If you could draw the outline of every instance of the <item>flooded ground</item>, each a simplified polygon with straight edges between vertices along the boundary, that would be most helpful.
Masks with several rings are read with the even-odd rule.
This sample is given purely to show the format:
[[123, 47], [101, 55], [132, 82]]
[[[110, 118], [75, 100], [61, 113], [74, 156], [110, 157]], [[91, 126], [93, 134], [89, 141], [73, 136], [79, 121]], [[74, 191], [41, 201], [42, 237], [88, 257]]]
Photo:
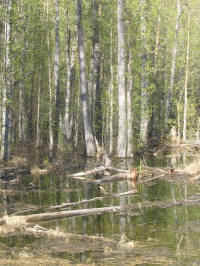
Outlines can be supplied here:
[[[26, 215], [50, 211], [49, 207], [62, 204], [69, 203], [62, 210], [101, 208], [112, 206], [121, 206], [120, 211], [84, 216], [70, 217], [39, 223], [29, 228], [23, 228], [0, 235], [0, 265], [109, 265], [183, 265], [200, 265], [200, 183], [188, 181], [186, 176], [179, 173], [178, 178], [166, 174], [163, 178], [159, 178], [147, 183], [137, 185], [137, 193], [132, 192], [135, 190], [131, 181], [126, 179], [98, 184], [87, 180], [100, 180], [102, 176], [90, 176], [85, 180], [77, 180], [70, 177], [70, 173], [84, 170], [83, 165], [78, 167], [75, 162], [76, 167], [70, 167], [63, 171], [59, 171], [54, 173], [34, 176], [28, 175], [19, 175], [16, 182], [2, 182], [0, 187], [1, 197], [1, 217], [5, 214], [12, 215]], [[166, 162], [154, 160], [151, 165], [165, 167], [173, 163], [170, 157], [170, 164], [167, 158]], [[117, 167], [126, 169], [126, 163], [116, 162]], [[182, 162], [182, 158], [176, 159], [176, 164]], [[88, 163], [87, 168], [92, 169], [93, 164]], [[74, 202], [79, 204], [69, 205]]]

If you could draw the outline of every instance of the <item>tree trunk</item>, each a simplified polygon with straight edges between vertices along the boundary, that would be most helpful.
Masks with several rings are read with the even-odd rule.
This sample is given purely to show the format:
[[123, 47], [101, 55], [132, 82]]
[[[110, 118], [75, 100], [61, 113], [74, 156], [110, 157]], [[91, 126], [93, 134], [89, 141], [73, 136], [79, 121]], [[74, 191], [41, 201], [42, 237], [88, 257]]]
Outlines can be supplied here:
[[37, 102], [37, 111], [36, 126], [36, 147], [38, 148], [40, 144], [40, 107], [41, 91], [41, 80], [40, 82], [41, 77], [39, 75], [38, 93], [37, 91], [38, 96], [37, 99], [38, 97]]
[[177, 0], [176, 5], [177, 3], [177, 9], [176, 24], [175, 28], [176, 28], [175, 32], [174, 47], [173, 45], [172, 56], [171, 73], [170, 78], [170, 82], [167, 94], [166, 101], [165, 123], [166, 131], [167, 132], [168, 132], [171, 126], [168, 124], [170, 119], [173, 117], [173, 109], [172, 104], [173, 92], [175, 77], [176, 66], [176, 62], [178, 43], [178, 37], [180, 26], [181, 7], [181, 5], [180, 0]]
[[10, 144], [11, 138], [10, 140], [11, 128], [11, 108], [10, 104], [11, 98], [11, 88], [12, 84], [11, 77], [11, 66], [10, 53], [11, 31], [10, 17], [11, 15], [11, 7], [12, 5], [11, 0], [8, 0], [6, 4], [6, 9], [5, 30], [5, 46], [6, 44], [5, 53], [5, 77], [4, 84], [5, 82], [5, 87], [3, 90], [3, 96], [2, 103], [3, 101], [2, 116], [2, 132], [1, 153], [1, 158], [6, 161], [10, 158]]
[[118, 15], [117, 19], [118, 31], [118, 102], [119, 106], [118, 113], [118, 140], [117, 155], [120, 157], [126, 157], [127, 147], [127, 127], [126, 106], [126, 99], [125, 78], [125, 43], [124, 22], [124, 15], [123, 17], [124, 9], [124, 0], [118, 0], [118, 8], [117, 13]]
[[92, 90], [94, 91], [95, 95], [96, 96], [94, 100], [95, 100], [95, 134], [98, 141], [100, 144], [102, 141], [102, 121], [103, 123], [102, 114], [102, 91], [100, 85], [100, 74], [101, 62], [100, 53], [99, 32], [99, 24], [98, 20], [99, 12], [99, 1], [97, 0], [93, 0], [93, 51], [93, 70], [92, 72], [93, 76], [92, 78], [93, 82], [93, 86]]
[[148, 78], [148, 70], [147, 63], [148, 65], [147, 54], [147, 47], [146, 41], [147, 43], [146, 32], [146, 15], [145, 11], [146, 7], [146, 0], [140, 0], [141, 14], [141, 100], [140, 121], [140, 139], [142, 143], [143, 144], [147, 144], [148, 134], [149, 113], [148, 112], [148, 91], [147, 91], [149, 83]]
[[184, 107], [183, 124], [183, 141], [186, 141], [187, 122], [187, 101], [188, 87], [189, 69], [189, 64], [190, 46], [190, 14], [188, 14], [188, 22], [187, 37], [187, 41], [186, 58], [185, 75], [184, 92]]
[[58, 145], [58, 138], [59, 128], [60, 122], [59, 124], [60, 114], [60, 93], [59, 74], [59, 62], [60, 64], [59, 57], [60, 44], [59, 31], [59, 0], [55, 0], [56, 17], [55, 20], [55, 49], [54, 68], [54, 78], [55, 96], [55, 112], [54, 119], [53, 124], [54, 122], [53, 143], [53, 157], [56, 156]]
[[[50, 158], [52, 158], [53, 146], [53, 96], [52, 85], [51, 68], [51, 58], [50, 51], [51, 53], [50, 44], [50, 33], [48, 33], [47, 41], [48, 51], [48, 83], [49, 101], [48, 118], [48, 124], [49, 146], [49, 154]], [[49, 0], [47, 0], [47, 8], [46, 6], [47, 14], [47, 20], [49, 20]]]
[[113, 129], [114, 112], [113, 108], [113, 104], [114, 100], [113, 101], [114, 95], [114, 85], [113, 87], [114, 82], [114, 78], [113, 61], [113, 30], [111, 26], [110, 39], [111, 39], [110, 50], [110, 73], [109, 90], [109, 113], [108, 111], [109, 119], [108, 121], [109, 125], [109, 152], [112, 153], [114, 152]]
[[72, 131], [72, 114], [70, 106], [71, 103], [72, 105], [72, 86], [74, 82], [75, 74], [75, 52], [76, 48], [74, 44], [74, 40], [72, 38], [72, 33], [70, 29], [67, 29], [67, 50], [66, 55], [67, 75], [66, 87], [65, 98], [65, 104], [64, 123], [64, 134], [66, 138], [69, 141], [71, 139]]
[[84, 45], [84, 35], [82, 23], [82, 0], [77, 0], [77, 16], [78, 22], [77, 20], [78, 32], [78, 48], [79, 54], [80, 74], [80, 83], [81, 97], [82, 111], [84, 130], [84, 135], [85, 139], [86, 151], [87, 156], [94, 156], [96, 153], [96, 146], [94, 136], [92, 130], [92, 128], [90, 116], [88, 102], [88, 93], [87, 89], [86, 72], [85, 58]]
[[132, 75], [133, 77], [132, 70], [132, 57], [130, 49], [130, 46], [129, 49], [129, 54], [128, 71], [127, 91], [127, 134], [128, 138], [127, 145], [127, 156], [130, 157], [133, 155], [133, 121], [132, 104], [132, 98], [133, 84], [133, 80]]

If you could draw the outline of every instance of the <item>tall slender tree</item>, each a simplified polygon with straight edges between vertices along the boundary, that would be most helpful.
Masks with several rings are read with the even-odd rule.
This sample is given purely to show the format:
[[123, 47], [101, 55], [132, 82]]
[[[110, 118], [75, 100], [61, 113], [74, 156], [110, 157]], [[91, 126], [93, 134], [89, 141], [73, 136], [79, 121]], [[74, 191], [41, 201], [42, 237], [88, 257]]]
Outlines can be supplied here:
[[[67, 22], [66, 29], [66, 50], [66, 64], [67, 70], [66, 79], [65, 102], [64, 119], [63, 124], [64, 122], [64, 135], [68, 141], [69, 140], [70, 140], [72, 136], [72, 122], [73, 124], [72, 117], [72, 108], [69, 107], [72, 105], [72, 87], [74, 83], [75, 75], [75, 51], [77, 50], [77, 46], [75, 40], [75, 38], [73, 32], [70, 28], [70, 26], [68, 22]], [[69, 21], [69, 13], [67, 9], [66, 15], [67, 21]]]
[[86, 76], [86, 65], [85, 61], [84, 40], [84, 34], [82, 22], [82, 0], [77, 0], [77, 20], [78, 40], [78, 51], [79, 55], [80, 75], [80, 81], [81, 99], [82, 111], [84, 130], [85, 143], [86, 147], [86, 152], [87, 156], [94, 156], [96, 153], [96, 145], [94, 136], [92, 128], [89, 110], [88, 97], [87, 85]]
[[5, 67], [4, 78], [4, 84], [2, 100], [2, 132], [1, 153], [1, 157], [2, 159], [7, 161], [10, 157], [11, 127], [11, 98], [12, 88], [11, 67], [11, 58], [10, 54], [11, 36], [11, 14], [12, 2], [11, 0], [7, 0], [5, 3], [5, 8], [6, 12], [4, 24], [5, 26], [4, 30], [5, 34], [5, 54], [4, 63]]
[[190, 50], [190, 20], [191, 22], [190, 15], [190, 11], [188, 11], [187, 33], [187, 39], [186, 56], [185, 73], [184, 91], [184, 106], [183, 123], [183, 141], [187, 140], [186, 139], [187, 134], [187, 111], [188, 105], [187, 107], [188, 97], [188, 86], [189, 72], [189, 68]]
[[127, 126], [126, 107], [126, 97], [125, 76], [125, 67], [126, 63], [125, 50], [125, 42], [124, 21], [124, 5], [125, 1], [123, 0], [118, 0], [117, 14], [117, 18], [118, 40], [118, 106], [119, 104], [118, 113], [118, 138], [117, 155], [120, 157], [126, 157], [127, 147]]
[[147, 39], [146, 26], [147, 28], [146, 21], [146, 0], [140, 0], [141, 16], [140, 14], [141, 24], [141, 100], [140, 121], [140, 139], [143, 144], [147, 144], [148, 132], [149, 115], [148, 110], [148, 88], [149, 84], [148, 77], [148, 68], [147, 47]]
[[99, 15], [100, 5], [98, 0], [94, 0], [92, 1], [93, 7], [92, 5], [93, 17], [93, 53], [92, 57], [93, 65], [92, 63], [93, 68], [92, 73], [92, 89], [94, 93], [95, 97], [94, 99], [95, 107], [95, 118], [94, 120], [95, 134], [98, 141], [99, 142], [103, 141], [102, 140], [102, 111], [102, 92], [100, 84], [100, 75], [101, 61], [100, 50], [99, 29]]
[[177, 57], [178, 41], [178, 37], [180, 29], [180, 25], [181, 9], [181, 1], [179, 0], [176, 1], [177, 13], [176, 18], [175, 33], [174, 42], [172, 51], [171, 68], [170, 81], [167, 93], [166, 102], [165, 120], [165, 124], [166, 130], [167, 131], [170, 129], [169, 120], [170, 119], [174, 116], [173, 111], [173, 103], [172, 105], [173, 99], [173, 92], [175, 77], [176, 65]]
[[60, 39], [59, 34], [60, 26], [59, 21], [60, 23], [59, 6], [59, 0], [55, 0], [55, 8], [56, 12], [55, 21], [55, 50], [54, 69], [54, 78], [55, 98], [55, 110], [54, 121], [53, 144], [53, 156], [55, 156], [57, 151], [58, 145], [58, 137], [60, 122], [59, 124], [60, 114], [60, 79], [59, 75], [60, 53]]

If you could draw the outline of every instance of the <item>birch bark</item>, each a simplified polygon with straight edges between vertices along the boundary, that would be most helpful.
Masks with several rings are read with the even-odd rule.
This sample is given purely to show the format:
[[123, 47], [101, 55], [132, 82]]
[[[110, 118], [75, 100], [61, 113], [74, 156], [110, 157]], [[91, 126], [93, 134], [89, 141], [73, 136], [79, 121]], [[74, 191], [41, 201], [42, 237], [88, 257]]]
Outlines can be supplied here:
[[189, 69], [189, 65], [190, 47], [190, 14], [188, 14], [188, 23], [187, 36], [187, 40], [186, 57], [185, 75], [184, 92], [184, 107], [183, 124], [183, 141], [186, 141], [187, 125], [187, 106], [188, 96], [187, 98], [188, 92], [188, 87]]
[[141, 22], [141, 68], [142, 66], [141, 75], [141, 100], [140, 121], [140, 139], [142, 143], [143, 144], [147, 144], [148, 132], [149, 115], [148, 112], [148, 91], [147, 93], [148, 85], [148, 78], [147, 57], [146, 36], [146, 15], [145, 11], [146, 5], [146, 0], [140, 0], [141, 14], [141, 18], [140, 16]]
[[175, 35], [174, 44], [172, 52], [172, 58], [171, 69], [170, 82], [167, 94], [166, 101], [166, 106], [165, 119], [165, 123], [166, 131], [168, 131], [170, 126], [168, 123], [169, 123], [169, 119], [171, 118], [173, 114], [172, 105], [172, 100], [174, 84], [176, 67], [176, 61], [178, 45], [178, 37], [180, 26], [181, 8], [181, 4], [180, 0], [178, 0], [176, 1], [177, 11], [176, 22], [175, 31]]
[[94, 136], [92, 130], [92, 128], [90, 116], [88, 102], [88, 93], [87, 89], [86, 72], [85, 58], [84, 43], [84, 35], [82, 23], [82, 0], [77, 0], [77, 18], [78, 38], [78, 49], [79, 55], [80, 75], [80, 81], [81, 99], [82, 111], [84, 130], [84, 135], [85, 139], [86, 151], [87, 156], [95, 156], [96, 152], [96, 146]]
[[59, 58], [60, 48], [59, 27], [59, 19], [60, 21], [59, 12], [59, 0], [55, 0], [56, 17], [55, 18], [55, 49], [54, 68], [54, 78], [55, 98], [55, 107], [54, 124], [53, 129], [54, 127], [53, 138], [53, 157], [56, 155], [58, 146], [58, 138], [59, 128], [60, 122], [59, 124], [60, 118], [60, 91], [59, 72], [59, 66], [60, 62]]
[[127, 156], [130, 157], [132, 156], [133, 152], [132, 148], [133, 146], [133, 121], [132, 104], [132, 100], [133, 82], [131, 65], [132, 61], [132, 57], [130, 49], [130, 46], [129, 48], [129, 55], [128, 70], [128, 74], [127, 91], [127, 134], [128, 138], [127, 145]]
[[124, 23], [124, 19], [123, 15], [124, 11], [124, 0], [118, 0], [117, 16], [118, 36], [118, 102], [119, 106], [118, 113], [118, 138], [117, 155], [120, 157], [126, 157], [127, 147], [127, 127], [126, 106], [126, 99], [125, 78], [125, 42]]
[[64, 134], [67, 140], [70, 140], [72, 136], [72, 119], [71, 114], [72, 116], [72, 111], [70, 107], [70, 103], [72, 103], [72, 98], [71, 100], [72, 94], [72, 85], [74, 80], [75, 72], [75, 54], [76, 46], [72, 37], [72, 33], [69, 28], [67, 31], [67, 48], [66, 55], [67, 75], [66, 87], [65, 98], [65, 103], [64, 124]]
[[1, 153], [1, 158], [6, 161], [10, 158], [10, 146], [11, 136], [10, 138], [11, 132], [11, 111], [10, 107], [11, 93], [11, 88], [12, 84], [11, 77], [11, 65], [10, 54], [11, 32], [11, 22], [10, 24], [11, 9], [12, 5], [11, 0], [7, 0], [5, 8], [6, 8], [5, 29], [5, 77], [4, 81], [5, 87], [3, 90], [2, 95], [2, 132]]

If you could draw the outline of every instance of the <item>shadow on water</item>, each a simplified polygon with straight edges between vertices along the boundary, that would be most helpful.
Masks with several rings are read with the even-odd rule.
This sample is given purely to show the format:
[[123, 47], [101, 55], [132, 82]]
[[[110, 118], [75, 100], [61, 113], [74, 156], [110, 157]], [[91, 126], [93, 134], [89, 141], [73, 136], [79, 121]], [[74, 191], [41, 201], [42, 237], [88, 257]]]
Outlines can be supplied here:
[[[158, 179], [147, 184], [137, 184], [138, 193], [117, 197], [112, 195], [122, 194], [132, 189], [132, 183], [127, 180], [103, 183], [103, 192], [96, 183], [79, 181], [68, 177], [68, 173], [80, 171], [80, 169], [91, 169], [94, 165], [94, 161], [89, 161], [80, 167], [68, 166], [63, 173], [56, 173], [38, 176], [22, 175], [18, 184], [6, 185], [1, 184], [1, 215], [5, 214], [5, 209], [8, 214], [18, 214], [23, 215], [44, 212], [51, 206], [82, 201], [98, 197], [96, 200], [64, 209], [78, 209], [97, 208], [111, 206], [123, 206], [125, 211], [80, 217], [74, 217], [42, 223], [39, 225], [58, 233], [48, 235], [42, 234], [30, 234], [23, 230], [0, 236], [0, 261], [6, 258], [19, 260], [23, 261], [24, 257], [58, 259], [54, 264], [37, 264], [41, 265], [70, 265], [75, 264], [90, 265], [198, 265], [200, 244], [200, 214], [198, 204], [188, 205], [184, 204], [177, 206], [175, 202], [182, 201], [200, 196], [200, 185], [187, 182], [175, 182], [164, 179]], [[149, 162], [147, 158], [144, 162], [154, 166], [171, 166], [171, 158], [166, 157], [164, 161], [156, 159]], [[131, 161], [116, 161], [112, 163], [118, 167], [126, 169], [135, 163]], [[171, 207], [159, 204], [166, 202], [175, 203]], [[179, 157], [175, 163], [181, 165], [183, 160]], [[93, 179], [98, 177], [89, 177]]]

